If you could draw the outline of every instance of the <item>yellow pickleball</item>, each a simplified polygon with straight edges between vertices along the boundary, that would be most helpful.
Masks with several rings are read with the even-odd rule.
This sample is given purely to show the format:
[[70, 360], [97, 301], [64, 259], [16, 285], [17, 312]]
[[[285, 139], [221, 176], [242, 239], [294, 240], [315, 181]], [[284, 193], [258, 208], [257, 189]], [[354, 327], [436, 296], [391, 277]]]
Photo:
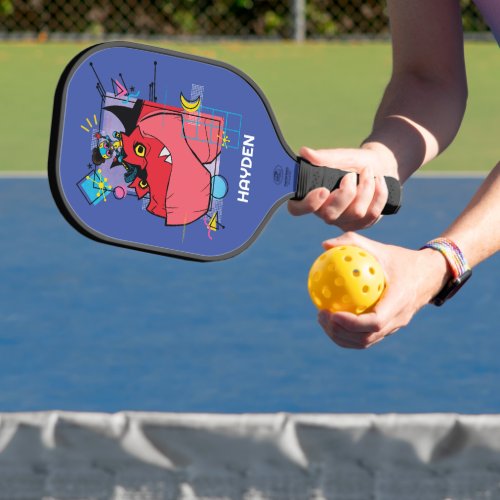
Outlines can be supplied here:
[[320, 309], [326, 309], [332, 312], [346, 311], [358, 314], [368, 312], [377, 302], [385, 289], [385, 279], [383, 269], [375, 257], [365, 250], [355, 246], [340, 246], [329, 249], [317, 258], [310, 270], [308, 280], [308, 290], [314, 304]]

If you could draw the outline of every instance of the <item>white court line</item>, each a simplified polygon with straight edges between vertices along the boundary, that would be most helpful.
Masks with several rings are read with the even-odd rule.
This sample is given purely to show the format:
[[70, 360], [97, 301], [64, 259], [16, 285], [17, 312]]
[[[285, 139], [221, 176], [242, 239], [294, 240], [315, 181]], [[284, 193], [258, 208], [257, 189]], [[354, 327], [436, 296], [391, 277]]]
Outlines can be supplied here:
[[422, 178], [426, 179], [431, 178], [445, 179], [452, 178], [484, 178], [488, 175], [489, 171], [426, 171], [421, 172], [417, 172], [411, 177], [416, 178]]
[[32, 179], [47, 178], [47, 172], [43, 171], [0, 171], [0, 178], [11, 179]]

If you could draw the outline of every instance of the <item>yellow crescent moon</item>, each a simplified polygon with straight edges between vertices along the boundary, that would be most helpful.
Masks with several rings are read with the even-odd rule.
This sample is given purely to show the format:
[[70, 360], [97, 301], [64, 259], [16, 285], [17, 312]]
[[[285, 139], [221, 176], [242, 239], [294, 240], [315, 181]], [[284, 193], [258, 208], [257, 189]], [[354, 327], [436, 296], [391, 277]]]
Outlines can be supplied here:
[[199, 108], [201, 104], [201, 96], [198, 96], [196, 100], [192, 101], [187, 100], [183, 95], [181, 91], [180, 95], [180, 99], [183, 109], [188, 112], [192, 113], [196, 112]]

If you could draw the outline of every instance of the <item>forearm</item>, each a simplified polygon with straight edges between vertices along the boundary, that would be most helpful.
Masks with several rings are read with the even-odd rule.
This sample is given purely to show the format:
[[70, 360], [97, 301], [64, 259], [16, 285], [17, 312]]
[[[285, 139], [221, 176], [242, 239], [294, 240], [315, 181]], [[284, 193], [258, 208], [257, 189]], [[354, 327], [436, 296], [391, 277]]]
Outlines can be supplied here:
[[393, 173], [403, 182], [418, 168], [434, 158], [450, 144], [458, 131], [464, 114], [467, 94], [465, 82], [450, 84], [438, 81], [429, 81], [409, 73], [394, 76], [388, 86], [376, 115], [372, 132], [364, 142], [363, 147], [377, 150], [386, 155], [386, 161], [392, 164]]
[[391, 26], [393, 67], [392, 76], [378, 109], [371, 133], [362, 147], [377, 150], [403, 182], [420, 166], [433, 158], [447, 147], [456, 135], [464, 113], [467, 95], [467, 88], [463, 48], [463, 39], [459, 0], [414, 0], [410, 1], [388, 0], [388, 12]]
[[[482, 184], [468, 205], [455, 221], [442, 233], [441, 237], [449, 238], [460, 248], [471, 268], [478, 264], [500, 250], [500, 161]], [[452, 276], [451, 270], [444, 257], [440, 252], [427, 248], [419, 251], [423, 262], [420, 268], [426, 271], [421, 274], [420, 293], [424, 302], [428, 302], [439, 292]]]
[[463, 212], [442, 235], [452, 240], [460, 247], [471, 267], [476, 265], [500, 250], [500, 161], [490, 173]]

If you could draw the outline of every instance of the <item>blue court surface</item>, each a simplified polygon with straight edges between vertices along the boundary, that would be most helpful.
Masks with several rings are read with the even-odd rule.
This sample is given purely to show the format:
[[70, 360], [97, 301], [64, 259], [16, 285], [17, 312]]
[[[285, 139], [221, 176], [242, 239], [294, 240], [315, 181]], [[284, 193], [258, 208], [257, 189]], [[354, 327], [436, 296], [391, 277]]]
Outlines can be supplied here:
[[[316, 313], [305, 288], [309, 266], [321, 251], [320, 241], [340, 233], [313, 216], [293, 218], [283, 205], [254, 244], [241, 255], [227, 261], [212, 263], [189, 262], [100, 244], [82, 237], [59, 215], [45, 179], [0, 179], [0, 411], [26, 411], [50, 409], [111, 412], [122, 410], [202, 412], [500, 412], [500, 255], [478, 266], [470, 282], [455, 299], [439, 309], [428, 305], [409, 326], [368, 351], [343, 350], [331, 342], [316, 323]], [[408, 181], [404, 193], [404, 206], [398, 215], [388, 217], [364, 234], [379, 240], [416, 248], [440, 233], [462, 209], [482, 180], [477, 178], [419, 179]]]

